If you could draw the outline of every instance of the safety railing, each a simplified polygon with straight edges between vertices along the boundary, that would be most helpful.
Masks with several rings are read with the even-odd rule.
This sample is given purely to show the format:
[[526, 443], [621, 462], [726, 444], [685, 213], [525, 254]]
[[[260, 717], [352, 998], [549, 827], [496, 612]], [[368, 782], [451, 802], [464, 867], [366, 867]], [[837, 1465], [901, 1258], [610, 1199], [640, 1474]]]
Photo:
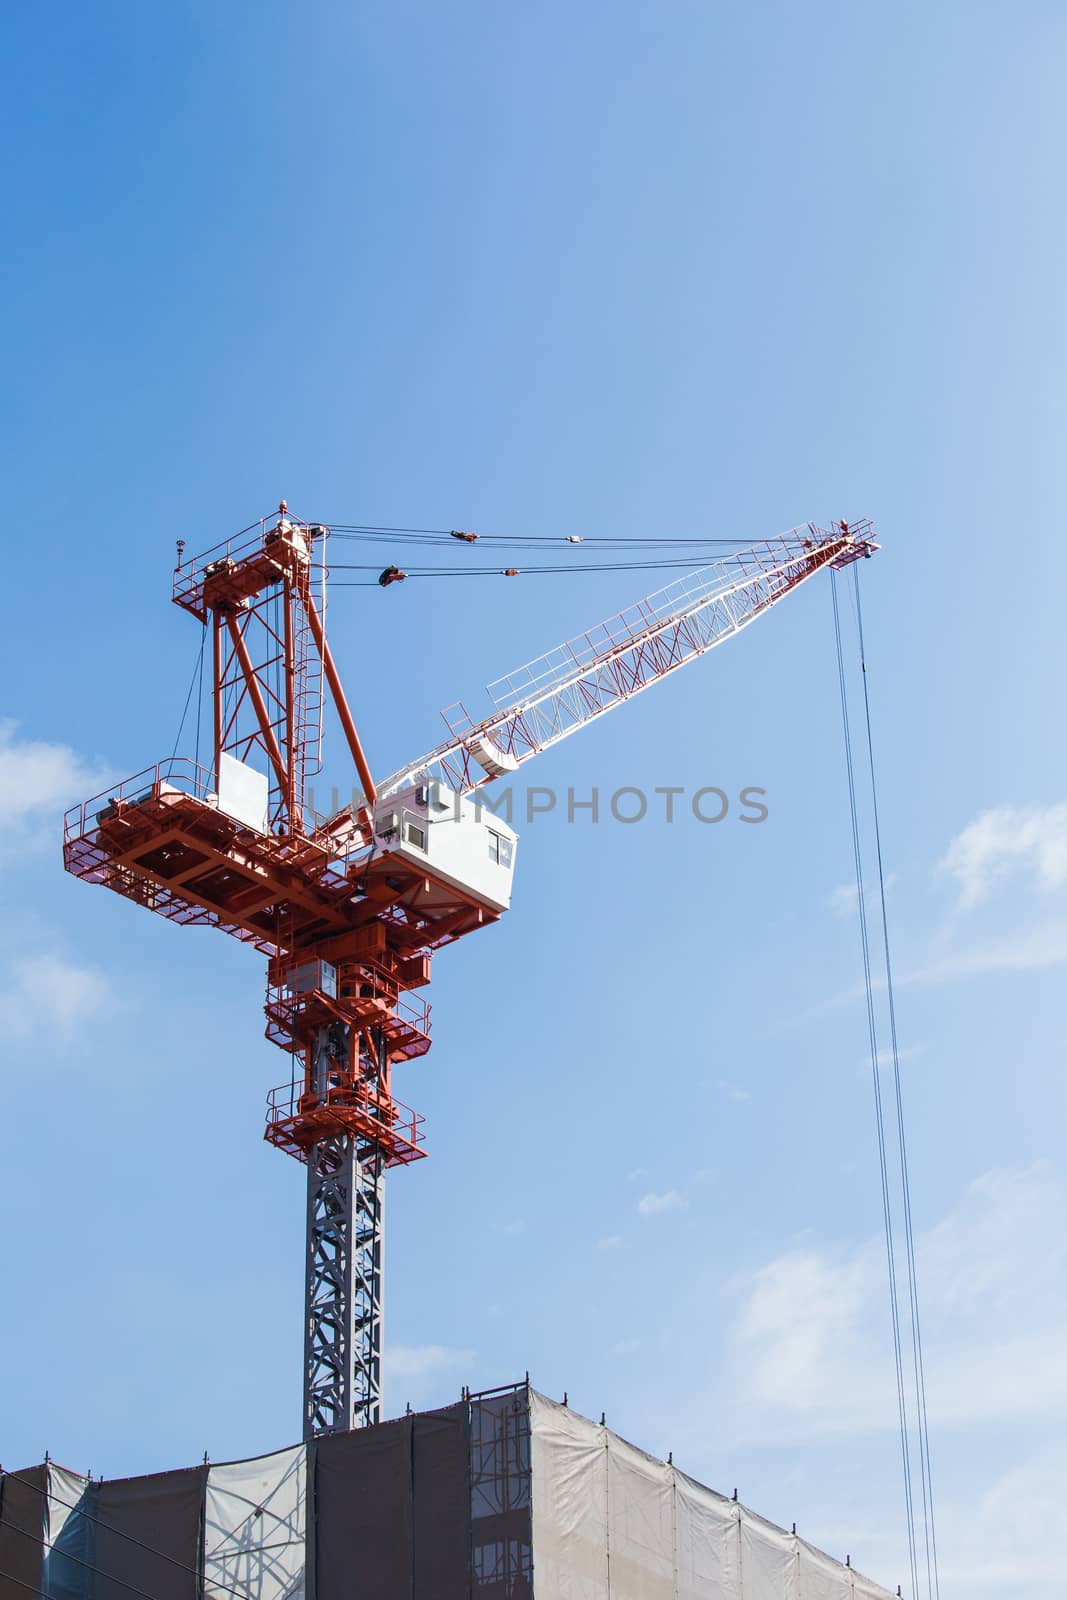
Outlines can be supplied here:
[[64, 840], [68, 842], [82, 837], [89, 828], [94, 828], [105, 822], [122, 806], [136, 805], [167, 792], [182, 793], [205, 802], [215, 795], [215, 774], [189, 758], [176, 756], [160, 762], [105, 790], [67, 811], [64, 818]]
[[291, 1081], [267, 1092], [267, 1129], [287, 1128], [291, 1142], [302, 1143], [299, 1135], [302, 1127], [312, 1138], [332, 1120], [371, 1140], [378, 1134], [392, 1149], [416, 1154], [425, 1142], [424, 1116], [391, 1096], [379, 1099], [367, 1089], [332, 1089], [321, 1095], [306, 1094], [303, 1082]]

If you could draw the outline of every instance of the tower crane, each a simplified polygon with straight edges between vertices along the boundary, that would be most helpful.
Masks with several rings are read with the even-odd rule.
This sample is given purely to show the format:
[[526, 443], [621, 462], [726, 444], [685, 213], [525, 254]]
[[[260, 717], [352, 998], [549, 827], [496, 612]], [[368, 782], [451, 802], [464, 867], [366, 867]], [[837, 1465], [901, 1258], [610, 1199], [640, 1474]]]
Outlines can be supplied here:
[[[476, 720], [460, 704], [445, 714], [448, 738], [380, 783], [373, 779], [325, 632], [328, 527], [292, 517], [283, 501], [278, 513], [202, 555], [186, 560], [180, 544], [171, 598], [211, 635], [213, 729], [211, 765], [175, 756], [70, 811], [64, 821], [66, 870], [182, 925], [217, 927], [267, 956], [266, 1036], [294, 1058], [291, 1082], [269, 1093], [265, 1138], [307, 1168], [303, 1405], [305, 1439], [380, 1421], [385, 1173], [425, 1156], [422, 1118], [393, 1095], [393, 1070], [430, 1047], [429, 1007], [423, 998], [434, 952], [499, 919], [510, 905], [516, 838], [510, 824], [481, 802], [479, 790], [736, 634], [825, 567], [839, 569], [879, 549], [869, 522], [800, 527], [694, 571], [490, 686], [490, 711]], [[331, 701], [359, 780], [351, 803], [325, 818], [306, 804], [305, 783], [321, 769], [323, 716]]]

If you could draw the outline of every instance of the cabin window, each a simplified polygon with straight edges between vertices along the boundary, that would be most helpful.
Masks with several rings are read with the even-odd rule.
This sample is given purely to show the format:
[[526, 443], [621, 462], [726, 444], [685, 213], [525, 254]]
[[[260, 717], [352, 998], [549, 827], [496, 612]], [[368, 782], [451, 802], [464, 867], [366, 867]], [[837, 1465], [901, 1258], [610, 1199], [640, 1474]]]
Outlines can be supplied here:
[[513, 847], [513, 840], [490, 829], [487, 830], [489, 855], [492, 862], [509, 869], [512, 865]]

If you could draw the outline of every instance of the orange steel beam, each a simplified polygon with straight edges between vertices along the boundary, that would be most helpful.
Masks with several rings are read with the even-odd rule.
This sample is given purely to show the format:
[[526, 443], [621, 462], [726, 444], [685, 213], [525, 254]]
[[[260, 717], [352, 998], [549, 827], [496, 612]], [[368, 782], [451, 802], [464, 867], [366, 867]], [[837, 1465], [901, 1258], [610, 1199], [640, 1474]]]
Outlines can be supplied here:
[[363, 788], [364, 795], [369, 805], [373, 806], [377, 792], [344, 692], [339, 675], [326, 639], [321, 618], [311, 595], [300, 593], [300, 599], [306, 610], [314, 639], [321, 658], [340, 721]]
[[288, 809], [289, 791], [289, 778], [277, 741], [244, 638], [236, 619], [232, 614], [226, 614], [227, 625], [259, 724], [265, 747], [275, 771], [283, 798], [287, 804], [287, 818], [291, 832], [293, 828], [292, 812]]

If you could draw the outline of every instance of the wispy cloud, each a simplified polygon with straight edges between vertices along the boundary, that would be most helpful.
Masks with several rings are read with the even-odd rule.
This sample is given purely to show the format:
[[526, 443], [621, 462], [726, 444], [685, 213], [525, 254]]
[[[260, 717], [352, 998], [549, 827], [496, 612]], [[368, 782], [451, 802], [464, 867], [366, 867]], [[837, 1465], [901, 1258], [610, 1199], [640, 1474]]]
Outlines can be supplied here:
[[633, 1354], [642, 1347], [642, 1339], [635, 1337], [627, 1337], [617, 1341], [608, 1347], [606, 1355], [615, 1357]]
[[653, 1216], [685, 1208], [689, 1204], [677, 1190], [672, 1189], [663, 1193], [645, 1193], [637, 1203], [637, 1212], [643, 1216]]
[[73, 964], [53, 952], [14, 958], [0, 980], [0, 1033], [13, 1038], [26, 1038], [34, 1034], [40, 1035], [43, 1027], [64, 1040], [69, 1039], [80, 1027], [107, 1007], [112, 997], [107, 978], [98, 968]]
[[1045, 806], [998, 807], [985, 810], [953, 840], [939, 865], [939, 871], [957, 880], [961, 909], [971, 909], [987, 897], [996, 883], [1014, 873], [1022, 872], [1044, 893], [1067, 887], [1067, 802]]
[[[855, 916], [857, 911], [858, 897], [855, 883], [849, 883], [837, 887], [827, 896], [826, 905], [834, 915], [843, 918]], [[865, 882], [863, 886], [865, 902], [869, 912], [872, 907], [880, 902], [880, 893], [878, 884]], [[896, 874], [890, 873], [885, 877], [885, 888], [888, 895], [896, 880]]]
[[[933, 949], [914, 966], [894, 973], [894, 986], [934, 986], [981, 976], [1044, 970], [1067, 965], [1067, 921], [1052, 920], [1023, 928], [1011, 934], [954, 947]], [[864, 994], [863, 986], [856, 985], [827, 996], [812, 1005], [777, 1022], [774, 1031], [785, 1031], [810, 1024], [844, 1005], [858, 1002]], [[876, 976], [873, 981], [874, 992], [881, 993], [885, 987], [884, 979]]]
[[0, 829], [9, 848], [15, 839], [23, 848], [27, 838], [76, 800], [88, 797], [108, 782], [109, 774], [105, 769], [86, 763], [70, 746], [18, 738], [17, 724], [9, 719], [0, 719]]
[[1040, 970], [1067, 964], [1067, 922], [1059, 921], [1040, 924], [1011, 935], [934, 955], [925, 963], [907, 972], [896, 981], [907, 984], [936, 984], [978, 975]]
[[[1060, 1220], [1067, 1209], [1067, 1181], [1042, 1164], [1018, 1171], [992, 1171], [972, 1184], [953, 1212], [917, 1237], [918, 1274], [923, 1306], [930, 1418], [943, 1427], [995, 1420], [1067, 1418], [1067, 1369], [1061, 1356], [1067, 1332], [1067, 1247]], [[853, 1251], [795, 1250], [777, 1257], [736, 1285], [741, 1299], [732, 1332], [731, 1386], [737, 1426], [757, 1432], [862, 1433], [896, 1426], [886, 1301], [884, 1245], [875, 1238]]]
[[726, 1080], [718, 1080], [717, 1088], [732, 1102], [737, 1103], [751, 1101], [751, 1092]]
[[475, 1353], [472, 1349], [451, 1347], [438, 1344], [427, 1344], [416, 1346], [392, 1345], [387, 1348], [385, 1359], [391, 1376], [401, 1378], [423, 1378], [429, 1375], [456, 1370], [464, 1367], [475, 1359]]
[[494, 1221], [491, 1225], [494, 1232], [506, 1236], [515, 1236], [524, 1231], [525, 1221], [520, 1218], [503, 1221]]
[[614, 1234], [602, 1237], [597, 1241], [597, 1247], [602, 1250], [613, 1250], [621, 1248], [624, 1242], [621, 1235]]
[[391, 1410], [399, 1411], [406, 1400], [417, 1407], [442, 1402], [457, 1394], [462, 1382], [469, 1381], [477, 1356], [472, 1349], [428, 1343], [423, 1345], [387, 1345], [383, 1361], [383, 1373], [388, 1404]]

